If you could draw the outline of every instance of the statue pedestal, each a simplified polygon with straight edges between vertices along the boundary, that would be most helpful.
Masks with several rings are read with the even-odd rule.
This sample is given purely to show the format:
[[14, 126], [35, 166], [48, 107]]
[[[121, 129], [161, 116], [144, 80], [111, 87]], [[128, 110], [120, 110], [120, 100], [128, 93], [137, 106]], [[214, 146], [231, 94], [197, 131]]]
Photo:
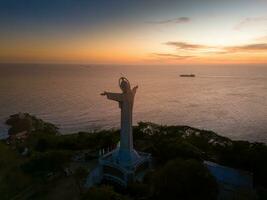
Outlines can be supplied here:
[[134, 149], [130, 150], [125, 150], [117, 148], [117, 149], [113, 151], [112, 156], [113, 157], [112, 159], [118, 164], [124, 167], [130, 167], [131, 169], [131, 166], [135, 165], [136, 161], [137, 163], [141, 158], [137, 152]]
[[151, 155], [148, 153], [138, 152], [134, 151], [130, 156], [131, 160], [125, 160], [125, 155], [121, 154], [120, 149], [118, 148], [102, 156], [99, 160], [100, 175], [102, 178], [102, 180], [114, 183], [120, 185], [118, 186], [126, 187], [129, 182], [133, 182], [137, 180], [138, 174], [142, 172], [146, 169], [150, 168], [151, 159]]

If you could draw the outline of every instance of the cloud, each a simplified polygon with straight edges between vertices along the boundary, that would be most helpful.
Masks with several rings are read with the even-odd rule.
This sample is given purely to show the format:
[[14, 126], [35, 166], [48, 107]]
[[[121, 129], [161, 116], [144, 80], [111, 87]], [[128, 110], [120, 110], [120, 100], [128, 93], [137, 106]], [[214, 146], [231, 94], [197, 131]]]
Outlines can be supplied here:
[[251, 51], [267, 51], [267, 43], [260, 43], [256, 44], [250, 44], [246, 45], [238, 46], [225, 47], [224, 49], [228, 51], [229, 52], [236, 52]]
[[[267, 42], [262, 42], [258, 43], [241, 45], [231, 46], [212, 46], [199, 44], [183, 42], [178, 42], [170, 41], [163, 44], [168, 45], [176, 48], [176, 53], [167, 53], [161, 52], [157, 53], [153, 53], [151, 54], [156, 58], [160, 60], [184, 60], [192, 58], [197, 58], [203, 56], [207, 56], [227, 54], [244, 53], [258, 53], [262, 52], [267, 53]], [[182, 55], [179, 54], [182, 52]]]
[[218, 47], [212, 51], [208, 52], [210, 54], [224, 54], [241, 53], [246, 53], [251, 52], [255, 53], [263, 52], [267, 52], [267, 43], [259, 43], [255, 44], [251, 44], [236, 46], [234, 46]]
[[153, 53], [153, 57], [154, 56], [161, 58], [171, 59], [176, 60], [182, 60], [194, 57], [195, 56], [184, 56], [175, 54], [165, 53]]
[[194, 50], [198, 49], [209, 48], [208, 46], [196, 44], [189, 43], [183, 42], [173, 42], [172, 41], [164, 43], [167, 45], [176, 47], [177, 49], [186, 50]]
[[174, 18], [165, 20], [155, 21], [149, 21], [146, 23], [155, 24], [176, 24], [187, 23], [191, 21], [191, 19], [187, 17], [177, 17], [179, 18]]
[[197, 44], [182, 42], [167, 42], [164, 44], [171, 46], [176, 47], [177, 50], [192, 51], [199, 51], [199, 50], [203, 53], [213, 53], [217, 54], [232, 53], [236, 52], [255, 51], [266, 51], [267, 49], [267, 43], [263, 42], [264, 43], [259, 43], [242, 45], [232, 46], [212, 46]]
[[239, 23], [234, 27], [234, 30], [239, 30], [243, 28], [245, 26], [249, 25], [253, 23], [263, 22], [267, 22], [267, 17], [253, 17], [255, 18], [248, 17], [250, 18], [246, 18]]

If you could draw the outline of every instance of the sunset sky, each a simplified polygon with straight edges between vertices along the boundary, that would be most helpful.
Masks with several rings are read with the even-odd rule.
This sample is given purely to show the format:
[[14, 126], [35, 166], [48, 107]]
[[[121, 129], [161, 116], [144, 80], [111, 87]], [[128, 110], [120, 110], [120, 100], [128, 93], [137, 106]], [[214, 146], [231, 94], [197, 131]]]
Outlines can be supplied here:
[[49, 62], [72, 63], [129, 64], [204, 63], [267, 63], [267, 0], [155, 0], [0, 0], [0, 62]]

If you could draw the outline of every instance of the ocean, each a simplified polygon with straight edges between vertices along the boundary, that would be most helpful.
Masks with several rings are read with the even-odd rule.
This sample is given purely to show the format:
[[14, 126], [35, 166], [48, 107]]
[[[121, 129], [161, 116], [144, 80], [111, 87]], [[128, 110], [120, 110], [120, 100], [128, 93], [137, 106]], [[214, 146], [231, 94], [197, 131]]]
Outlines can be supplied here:
[[[118, 128], [120, 124], [120, 111], [117, 103], [110, 101], [99, 94], [104, 91], [120, 92], [118, 85], [118, 78], [125, 75], [130, 81], [132, 86], [139, 85], [134, 104], [134, 124], [140, 121], [148, 121], [166, 125], [186, 125], [214, 131], [221, 135], [237, 140], [245, 140], [263, 142], [267, 143], [267, 65], [215, 65], [141, 66], [84, 65], [42, 64], [0, 64], [0, 132], [3, 137], [7, 132], [7, 127], [3, 124], [9, 115], [20, 112], [27, 112], [33, 114], [42, 119], [57, 125], [62, 133], [67, 134], [83, 131], [92, 131], [101, 129]], [[192, 74], [196, 74], [196, 78], [180, 77], [179, 74]]]

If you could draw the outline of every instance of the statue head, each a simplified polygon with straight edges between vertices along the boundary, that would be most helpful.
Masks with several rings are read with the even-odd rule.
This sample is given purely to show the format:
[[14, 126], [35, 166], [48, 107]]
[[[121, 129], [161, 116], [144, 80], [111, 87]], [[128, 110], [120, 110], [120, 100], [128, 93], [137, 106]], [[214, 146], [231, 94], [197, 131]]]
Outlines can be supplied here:
[[119, 80], [119, 85], [123, 93], [126, 93], [131, 90], [130, 83], [127, 78], [123, 77], [122, 76]]

